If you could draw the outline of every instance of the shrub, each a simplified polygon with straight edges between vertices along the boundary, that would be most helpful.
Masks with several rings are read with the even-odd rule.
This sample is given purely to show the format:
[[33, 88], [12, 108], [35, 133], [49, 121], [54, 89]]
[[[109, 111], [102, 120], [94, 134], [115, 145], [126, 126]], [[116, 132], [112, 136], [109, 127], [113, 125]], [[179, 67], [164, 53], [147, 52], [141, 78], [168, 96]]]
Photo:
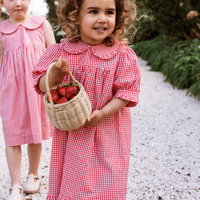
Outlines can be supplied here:
[[[178, 0], [167, 0], [169, 1], [163, 0], [137, 0], [139, 7], [144, 7], [144, 10], [150, 10], [152, 14], [151, 13], [150, 17], [153, 16], [153, 23], [154, 23], [153, 27], [156, 27], [156, 31], [167, 36], [170, 40], [188, 39], [192, 39], [196, 38], [200, 39], [200, 13], [198, 13], [200, 10], [200, 1], [192, 0], [186, 0], [182, 1]], [[141, 27], [146, 27], [145, 22], [143, 25], [143, 21], [141, 21]], [[151, 23], [149, 19], [149, 24]]]
[[200, 97], [200, 41], [196, 39], [189, 41], [187, 40], [170, 43], [167, 40], [166, 36], [161, 35], [151, 40], [140, 42], [134, 44], [133, 49], [137, 55], [148, 61], [148, 63], [151, 67], [151, 70], [156, 71], [161, 71], [165, 77], [165, 81], [169, 81], [173, 86], [182, 89], [188, 88], [188, 94], [195, 97]]

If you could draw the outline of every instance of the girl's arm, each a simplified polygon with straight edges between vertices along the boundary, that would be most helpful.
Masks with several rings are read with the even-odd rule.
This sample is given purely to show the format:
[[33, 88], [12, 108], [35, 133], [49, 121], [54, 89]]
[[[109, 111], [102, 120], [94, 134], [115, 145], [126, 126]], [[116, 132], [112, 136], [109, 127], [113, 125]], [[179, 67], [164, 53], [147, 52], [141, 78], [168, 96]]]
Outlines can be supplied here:
[[100, 110], [95, 110], [87, 120], [84, 126], [89, 126], [93, 127], [97, 125], [99, 123], [104, 119], [109, 116], [117, 112], [127, 105], [129, 102], [129, 101], [119, 98], [114, 98], [106, 105]]
[[[128, 48], [125, 48], [125, 50], [122, 55], [121, 55], [123, 59], [120, 59], [120, 61], [117, 70], [116, 69], [115, 79], [113, 83], [112, 89], [115, 95], [109, 103], [104, 106], [101, 110], [95, 110], [87, 120], [84, 126], [87, 126], [94, 127], [104, 119], [117, 112], [127, 105], [132, 107], [137, 105], [140, 81], [140, 70], [138, 61], [136, 56], [132, 49]], [[125, 100], [119, 97], [121, 96], [126, 96], [130, 99]]]
[[[53, 88], [52, 87], [57, 85], [62, 79], [65, 76], [69, 73], [69, 66], [70, 66], [68, 62], [63, 58], [57, 58], [52, 62], [56, 62], [51, 69], [50, 73], [49, 74], [49, 88]], [[48, 92], [46, 90], [45, 81], [46, 75], [45, 75], [41, 77], [38, 84], [39, 89], [44, 93]]]
[[53, 30], [50, 24], [46, 19], [44, 22], [44, 30], [45, 38], [46, 48], [51, 45], [56, 43], [54, 35]]
[[4, 49], [3, 46], [1, 39], [0, 40], [0, 60], [1, 62], [1, 58], [3, 54]]

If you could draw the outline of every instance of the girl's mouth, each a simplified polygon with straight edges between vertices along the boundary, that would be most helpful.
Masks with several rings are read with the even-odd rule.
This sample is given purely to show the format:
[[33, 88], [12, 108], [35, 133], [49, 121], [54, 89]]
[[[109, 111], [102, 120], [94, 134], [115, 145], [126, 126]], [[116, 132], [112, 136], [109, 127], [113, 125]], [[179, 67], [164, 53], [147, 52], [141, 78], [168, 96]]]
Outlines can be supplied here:
[[107, 28], [93, 28], [98, 32], [104, 32], [106, 29]]

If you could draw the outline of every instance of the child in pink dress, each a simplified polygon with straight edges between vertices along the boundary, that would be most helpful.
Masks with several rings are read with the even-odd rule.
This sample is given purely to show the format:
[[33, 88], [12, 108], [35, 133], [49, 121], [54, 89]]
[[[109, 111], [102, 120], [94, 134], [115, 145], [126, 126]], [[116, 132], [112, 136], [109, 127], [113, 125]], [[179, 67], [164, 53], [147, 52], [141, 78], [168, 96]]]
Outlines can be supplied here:
[[33, 16], [27, 13], [30, 0], [0, 0], [0, 5], [5, 7], [11, 18], [0, 23], [0, 55], [1, 59], [0, 68], [0, 113], [2, 120], [6, 149], [6, 156], [11, 179], [11, 184], [12, 188], [11, 193], [8, 198], [8, 200], [22, 200], [21, 175], [20, 169], [21, 167], [21, 145], [28, 144], [29, 169], [27, 182], [24, 186], [24, 192], [29, 193], [33, 193], [39, 191], [40, 183], [38, 176], [38, 170], [41, 154], [42, 145], [41, 144], [42, 140], [48, 140], [52, 134], [51, 133], [51, 124], [46, 114], [45, 109], [41, 95], [36, 94], [33, 85], [32, 72], [33, 68], [48, 45], [55, 44], [55, 40], [53, 32], [49, 23], [44, 17], [39, 17]]
[[66, 0], [59, 4], [57, 12], [67, 35], [67, 39], [63, 39], [60, 44], [56, 44], [49, 47], [42, 56], [33, 71], [34, 84], [36, 91], [40, 94], [46, 93], [45, 80], [47, 69], [52, 62], [56, 61], [49, 75], [49, 84], [50, 88], [58, 84], [70, 81], [69, 69], [77, 80], [83, 85], [88, 95], [91, 102], [93, 111], [91, 115], [87, 120], [84, 126], [72, 131], [64, 131], [54, 128], [52, 151], [50, 166], [49, 189], [47, 200], [126, 200], [127, 179], [128, 175], [132, 125], [131, 120], [131, 115], [129, 107], [137, 106], [140, 87], [140, 68], [138, 62], [137, 57], [131, 48], [127, 47], [121, 39], [124, 34], [124, 26], [128, 19], [134, 21], [136, 12], [136, 8], [135, 4], [128, 0], [124, 1], [120, 0]]

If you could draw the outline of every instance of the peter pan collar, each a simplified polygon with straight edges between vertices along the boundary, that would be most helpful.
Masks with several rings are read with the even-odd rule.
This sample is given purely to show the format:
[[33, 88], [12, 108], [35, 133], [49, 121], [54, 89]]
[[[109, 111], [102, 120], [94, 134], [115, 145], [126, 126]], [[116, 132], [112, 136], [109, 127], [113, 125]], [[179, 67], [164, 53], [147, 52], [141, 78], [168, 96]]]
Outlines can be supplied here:
[[8, 34], [12, 33], [16, 31], [20, 25], [21, 25], [28, 29], [35, 29], [41, 25], [46, 18], [44, 17], [36, 16], [32, 16], [32, 17], [29, 21], [19, 24], [14, 24], [10, 23], [10, 21], [8, 19], [0, 23], [0, 32], [5, 33], [3, 34]]
[[81, 42], [82, 41], [79, 41], [75, 43], [71, 43], [67, 40], [69, 39], [62, 39], [61, 42], [61, 48], [68, 52], [68, 53], [73, 54], [80, 54], [88, 50], [90, 48], [94, 55], [102, 59], [109, 59], [113, 57], [119, 52], [120, 52], [124, 45], [124, 44], [121, 43], [115, 40], [114, 44], [112, 46], [108, 46], [104, 43], [96, 46], [92, 46]]

